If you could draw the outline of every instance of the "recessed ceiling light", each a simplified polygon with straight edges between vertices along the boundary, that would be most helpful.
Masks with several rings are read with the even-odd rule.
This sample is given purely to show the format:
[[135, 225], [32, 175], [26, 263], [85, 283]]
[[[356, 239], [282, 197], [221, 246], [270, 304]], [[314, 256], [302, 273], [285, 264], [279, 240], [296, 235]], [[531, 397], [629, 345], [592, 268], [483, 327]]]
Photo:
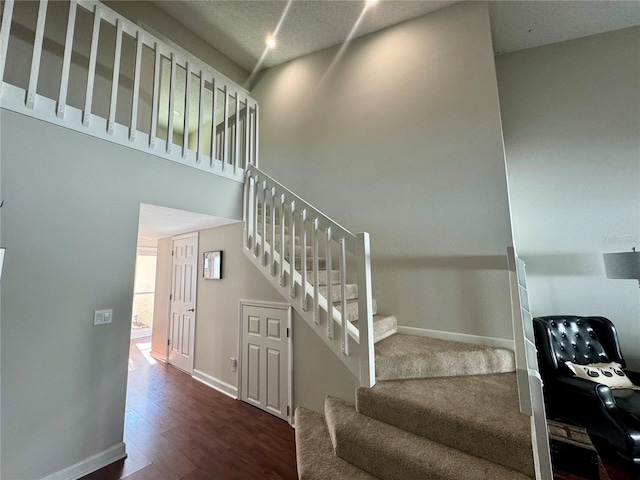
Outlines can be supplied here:
[[275, 48], [276, 44], [276, 43], [275, 39], [273, 35], [268, 35], [265, 41], [268, 48]]
[[377, 0], [366, 0], [366, 3], [369, 5], [373, 5], [377, 3], [379, 1]]

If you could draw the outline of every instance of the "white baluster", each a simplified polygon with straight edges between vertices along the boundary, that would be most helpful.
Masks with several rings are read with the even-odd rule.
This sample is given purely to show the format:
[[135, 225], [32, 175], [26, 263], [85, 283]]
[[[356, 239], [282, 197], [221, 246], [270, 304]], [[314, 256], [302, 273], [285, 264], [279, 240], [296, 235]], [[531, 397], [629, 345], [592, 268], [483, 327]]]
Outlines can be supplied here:
[[290, 228], [289, 232], [290, 238], [290, 256], [289, 260], [290, 268], [289, 272], [290, 294], [290, 298], [295, 298], [295, 266], [296, 262], [295, 247], [295, 236], [296, 232], [295, 223], [295, 201], [292, 201], [290, 205]]
[[143, 47], [142, 38], [142, 32], [137, 30], [136, 51], [134, 73], [134, 79], [132, 97], [132, 105], [129, 137], [130, 141], [135, 141], [137, 132], [137, 122], [138, 112], [139, 96], [141, 72], [142, 54]]
[[[8, 50], [8, 44], [10, 33], [13, 10], [14, 4], [14, 0], [5, 0], [4, 5], [2, 20], [0, 27], [0, 92], [1, 92], [6, 60], [6, 53]], [[75, 15], [75, 4], [74, 0], [71, 0], [70, 10], [73, 8]], [[65, 54], [66, 52], [66, 45], [65, 47]]]
[[[213, 168], [214, 160], [218, 158], [217, 153], [217, 130], [216, 117], [217, 113], [218, 91], [217, 82], [214, 76], [212, 79], [212, 102], [213, 100], [212, 108], [211, 147], [211, 165]], [[255, 241], [255, 231], [254, 233], [254, 243]]]
[[355, 249], [358, 295], [359, 337], [360, 369], [360, 380], [362, 386], [371, 387], [375, 384], [375, 365], [374, 342], [372, 293], [371, 287], [370, 244], [369, 233], [357, 233]]
[[95, 70], [97, 58], [97, 54], [101, 15], [100, 7], [97, 4], [94, 8], [94, 16], [93, 29], [89, 62], [86, 91], [82, 125], [88, 127], [90, 123], [92, 102], [95, 76]]
[[191, 77], [191, 66], [189, 62], [186, 62], [186, 79], [185, 96], [183, 126], [183, 133], [182, 158], [186, 159], [188, 154], [189, 132], [190, 101]]
[[260, 140], [260, 121], [258, 117], [259, 109], [257, 102], [256, 104], [255, 112], [254, 116], [253, 121], [255, 125], [253, 132], [253, 164], [257, 167], [259, 167], [258, 162], [258, 144]]
[[250, 119], [249, 110], [249, 100], [250, 99], [246, 98], [245, 110], [244, 125], [244, 152], [245, 152], [243, 168], [247, 168], [250, 163], [250, 134], [249, 123]]
[[156, 42], [154, 46], [155, 50], [154, 73], [153, 89], [152, 108], [152, 114], [150, 134], [149, 143], [151, 148], [154, 148], [157, 135], [157, 129], [159, 105], [159, 84], [160, 78], [161, 58], [159, 44]]
[[347, 356], [349, 355], [349, 347], [348, 326], [350, 322], [348, 321], [346, 291], [346, 243], [344, 237], [339, 240], [340, 250], [340, 256], [339, 260], [340, 270], [341, 314], [342, 318], [342, 353]]
[[301, 288], [302, 294], [301, 303], [302, 311], [307, 311], [307, 294], [306, 290], [307, 282], [307, 254], [306, 250], [307, 244], [307, 226], [306, 228], [307, 212], [304, 208], [301, 213], [301, 233], [300, 231], [301, 239]]
[[[224, 105], [223, 107], [224, 115], [223, 148], [222, 160], [223, 162], [222, 169], [225, 170], [228, 162], [229, 162], [229, 130], [228, 117], [229, 111], [228, 107], [229, 99], [229, 89], [225, 84], [224, 89]], [[263, 241], [264, 244], [264, 238]]]
[[279, 251], [280, 259], [279, 268], [280, 286], [285, 286], [285, 281], [284, 258], [286, 249], [285, 240], [285, 196], [283, 193], [280, 197], [280, 211], [279, 216], [280, 223], [279, 227], [280, 243], [280, 253]]
[[327, 337], [332, 340], [334, 339], [334, 325], [333, 308], [332, 275], [332, 253], [331, 246], [332, 234], [331, 227], [328, 227], [325, 233], [325, 259], [326, 263], [327, 285]]
[[31, 67], [26, 99], [26, 107], [33, 109], [35, 105], [35, 100], [36, 98], [42, 48], [47, 8], [48, 3], [47, 0], [40, 0], [38, 15], [37, 19], [33, 50]]
[[[250, 249], [250, 205], [250, 182], [251, 180], [250, 175], [250, 171], [246, 170], [243, 188], [243, 217], [245, 237], [245, 245], [247, 249]], [[200, 126], [202, 126], [202, 118], [200, 118]], [[201, 86], [203, 83], [201, 81]]]
[[[65, 112], [68, 88], [71, 58], [77, 6], [77, 0], [70, 0], [67, 27], [63, 57], [60, 87], [56, 113], [59, 118], [63, 118]], [[4, 59], [0, 59], [3, 66], [4, 62]], [[0, 72], [0, 82], [2, 75]], [[7, 3], [5, 0], [5, 7]]]
[[[201, 68], [200, 73], [199, 102], [198, 127], [197, 133], [198, 137], [196, 160], [197, 165], [201, 163], [202, 156], [203, 142], [204, 100], [204, 93], [205, 87], [204, 72]], [[247, 182], [248, 177], [245, 178], [245, 183]], [[245, 220], [245, 229], [246, 227], [246, 218]]]
[[267, 230], [266, 229], [267, 198], [268, 193], [267, 188], [267, 183], [268, 182], [264, 181], [262, 187], [263, 192], [262, 215], [262, 231], [261, 254], [261, 264], [266, 267], [266, 251], [265, 247]]
[[[235, 105], [235, 115], [234, 138], [234, 155], [232, 160], [233, 162], [233, 170], [236, 175], [239, 161], [239, 150], [240, 152], [239, 143], [239, 123], [240, 107], [240, 103], [239, 99], [240, 93], [236, 90]], [[273, 218], [273, 211], [272, 216]]]
[[258, 174], [254, 178], [254, 197], [253, 226], [253, 253], [256, 258], [259, 254], [259, 246], [257, 241], [258, 225], [258, 217], [259, 195], [258, 189], [259, 191]]
[[271, 228], [270, 251], [270, 275], [274, 277], [276, 273], [275, 268], [275, 256], [276, 230], [276, 202], [275, 197], [276, 191], [275, 187], [272, 187], [271, 192]]
[[318, 218], [316, 217], [312, 223], [312, 239], [313, 261], [313, 315], [315, 325], [320, 325], [319, 288], [319, 246], [318, 223]]
[[107, 133], [113, 134], [115, 125], [116, 113], [117, 98], [119, 82], [119, 77], [121, 58], [122, 35], [123, 29], [122, 21], [120, 19], [116, 19], [116, 38], [113, 70], [111, 92], [109, 115], [107, 123]]
[[175, 53], [171, 52], [171, 61], [170, 82], [169, 103], [168, 116], [167, 139], [166, 149], [167, 153], [171, 153], [173, 149], [173, 141], [174, 107], [175, 99], [176, 67], [176, 57]]

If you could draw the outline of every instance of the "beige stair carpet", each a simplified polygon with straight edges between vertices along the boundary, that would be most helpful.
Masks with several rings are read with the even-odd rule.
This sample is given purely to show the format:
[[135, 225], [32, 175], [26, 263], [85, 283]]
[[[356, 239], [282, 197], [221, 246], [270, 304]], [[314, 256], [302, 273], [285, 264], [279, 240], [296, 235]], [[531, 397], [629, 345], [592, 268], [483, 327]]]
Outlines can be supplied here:
[[534, 469], [530, 430], [530, 419], [519, 411], [517, 383], [515, 373], [488, 375], [385, 381], [377, 383], [373, 388], [359, 387], [356, 393], [357, 411], [364, 415], [451, 447], [529, 475], [534, 477]]
[[378, 381], [383, 380], [472, 375], [499, 373], [506, 373], [515, 371], [515, 362], [513, 352], [507, 349], [464, 343], [448, 341], [426, 337], [395, 334], [376, 344], [375, 353], [376, 377]]
[[323, 416], [302, 408], [297, 408], [295, 414], [295, 422], [296, 426], [295, 433], [297, 464], [299, 480], [377, 480], [375, 477], [361, 470], [342, 459], [334, 455], [332, 443]]
[[[394, 334], [397, 332], [397, 320], [395, 316], [389, 315], [378, 314], [373, 316], [374, 343], [377, 343]], [[357, 320], [352, 322], [355, 327], [359, 328]]]
[[328, 429], [336, 455], [363, 470], [383, 480], [530, 480], [530, 476], [457, 450], [436, 442], [357, 413], [353, 405], [338, 399], [327, 397], [325, 404], [325, 415]]

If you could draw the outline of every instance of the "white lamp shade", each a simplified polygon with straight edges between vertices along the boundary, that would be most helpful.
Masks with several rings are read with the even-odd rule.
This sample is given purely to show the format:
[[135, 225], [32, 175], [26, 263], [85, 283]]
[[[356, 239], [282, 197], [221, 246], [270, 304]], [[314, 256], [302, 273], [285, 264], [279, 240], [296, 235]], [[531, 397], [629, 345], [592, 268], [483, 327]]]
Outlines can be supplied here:
[[607, 278], [612, 279], [636, 279], [640, 280], [640, 252], [634, 252], [610, 253], [603, 254], [606, 274]]

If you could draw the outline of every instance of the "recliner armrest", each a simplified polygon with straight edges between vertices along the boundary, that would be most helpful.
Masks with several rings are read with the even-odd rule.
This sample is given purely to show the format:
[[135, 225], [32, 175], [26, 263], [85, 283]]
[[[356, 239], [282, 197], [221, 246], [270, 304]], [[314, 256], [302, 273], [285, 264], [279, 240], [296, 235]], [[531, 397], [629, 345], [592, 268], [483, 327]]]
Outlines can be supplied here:
[[608, 386], [590, 381], [582, 378], [574, 377], [558, 377], [556, 381], [559, 387], [566, 390], [570, 390], [574, 393], [581, 394], [592, 397], [597, 396], [607, 409], [617, 409], [615, 399], [611, 390]]

